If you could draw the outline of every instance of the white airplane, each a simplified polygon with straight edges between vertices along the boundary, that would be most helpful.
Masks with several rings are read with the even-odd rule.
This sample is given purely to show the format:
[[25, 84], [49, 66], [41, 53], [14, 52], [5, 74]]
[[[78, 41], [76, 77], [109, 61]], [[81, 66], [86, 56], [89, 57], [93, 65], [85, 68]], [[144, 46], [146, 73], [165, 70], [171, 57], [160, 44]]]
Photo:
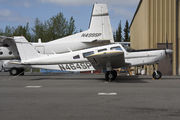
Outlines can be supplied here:
[[[40, 39], [38, 43], [32, 43], [33, 47], [40, 53], [45, 54], [52, 54], [56, 53], [57, 54], [64, 53], [66, 52], [79, 50], [96, 46], [101, 46], [106, 44], [113, 43], [114, 41], [113, 35], [108, 12], [107, 5], [105, 4], [94, 4], [90, 22], [89, 29], [83, 32], [82, 32], [72, 35], [62, 38], [45, 43], [41, 43], [41, 41]], [[2, 63], [3, 65], [8, 63], [9, 60], [15, 60], [13, 59], [20, 60], [20, 56], [13, 38], [9, 37], [0, 36], [0, 60], [7, 60]], [[10, 69], [14, 67], [19, 67], [11, 65]], [[23, 69], [19, 70], [21, 71], [24, 69], [21, 67]]]
[[[108, 80], [113, 80], [117, 77], [117, 73], [114, 69], [124, 67], [138, 66], [145, 65], [153, 65], [159, 62], [165, 58], [167, 54], [172, 54], [173, 51], [169, 49], [159, 49], [135, 50], [129, 47], [118, 44], [117, 43], [103, 46], [90, 48], [82, 50], [74, 51], [69, 52], [60, 54], [54, 54], [48, 55], [38, 53], [28, 41], [22, 36], [18, 37], [14, 37], [21, 60], [15, 61], [10, 61], [11, 64], [15, 64], [28, 66], [35, 67], [37, 64], [39, 68], [42, 65], [56, 66], [56, 68], [60, 70], [71, 71], [79, 71], [100, 70], [107, 70], [105, 77]], [[156, 71], [154, 67], [154, 69], [153, 78], [158, 79], [162, 77], [162, 75], [160, 71]]]

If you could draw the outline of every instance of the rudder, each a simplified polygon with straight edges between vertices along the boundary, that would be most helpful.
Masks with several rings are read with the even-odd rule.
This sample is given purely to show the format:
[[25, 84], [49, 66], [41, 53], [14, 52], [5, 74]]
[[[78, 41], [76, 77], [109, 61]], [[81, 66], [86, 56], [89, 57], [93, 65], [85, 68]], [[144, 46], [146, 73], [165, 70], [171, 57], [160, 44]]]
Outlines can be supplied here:
[[91, 17], [90, 26], [89, 24], [89, 29], [88, 31], [92, 33], [102, 33], [102, 41], [103, 39], [107, 40], [110, 40], [111, 42], [115, 42], [114, 41], [111, 25], [109, 17], [108, 8], [107, 10], [107, 5], [105, 4], [94, 4], [92, 13]]

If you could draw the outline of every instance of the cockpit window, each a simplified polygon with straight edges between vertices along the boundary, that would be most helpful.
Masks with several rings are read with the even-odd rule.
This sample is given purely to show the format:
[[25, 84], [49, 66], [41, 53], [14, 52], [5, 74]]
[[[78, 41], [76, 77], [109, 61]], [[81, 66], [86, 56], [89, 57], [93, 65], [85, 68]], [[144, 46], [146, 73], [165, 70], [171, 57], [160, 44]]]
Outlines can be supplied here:
[[98, 50], [98, 52], [107, 51], [106, 47], [105, 49], [102, 49]]
[[136, 49], [134, 49], [125, 45], [122, 45], [127, 52], [132, 52]]
[[85, 58], [90, 55], [94, 54], [94, 51], [89, 52], [83, 53], [83, 57]]
[[116, 46], [118, 47], [111, 47], [110, 50], [118, 50], [123, 51], [120, 46]]

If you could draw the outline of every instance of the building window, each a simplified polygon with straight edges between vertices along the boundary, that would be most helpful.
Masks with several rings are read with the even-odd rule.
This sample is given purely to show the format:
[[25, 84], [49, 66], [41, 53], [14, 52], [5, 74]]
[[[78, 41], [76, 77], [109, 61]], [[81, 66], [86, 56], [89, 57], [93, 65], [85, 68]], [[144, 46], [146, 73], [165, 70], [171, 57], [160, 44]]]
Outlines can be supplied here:
[[80, 56], [78, 55], [74, 56], [73, 55], [73, 59], [80, 59]]
[[101, 49], [99, 50], [98, 51], [98, 52], [107, 51], [107, 49]]
[[90, 55], [94, 54], [94, 51], [89, 52], [83, 53], [83, 57], [85, 58]]

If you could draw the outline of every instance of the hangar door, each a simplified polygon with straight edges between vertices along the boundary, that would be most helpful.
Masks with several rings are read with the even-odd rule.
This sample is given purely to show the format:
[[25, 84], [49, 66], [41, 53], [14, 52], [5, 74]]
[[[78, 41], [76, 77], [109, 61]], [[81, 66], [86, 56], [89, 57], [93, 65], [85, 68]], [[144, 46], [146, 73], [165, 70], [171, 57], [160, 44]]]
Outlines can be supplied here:
[[[173, 59], [172, 55], [172, 54], [168, 56], [170, 57], [167, 57], [163, 60], [158, 63], [158, 70], [161, 71], [162, 75], [172, 75], [173, 74], [172, 69], [172, 57]], [[158, 43], [158, 49], [166, 49], [166, 43]], [[174, 45], [171, 43], [168, 44], [168, 49], [169, 49], [173, 50], [172, 46]]]

